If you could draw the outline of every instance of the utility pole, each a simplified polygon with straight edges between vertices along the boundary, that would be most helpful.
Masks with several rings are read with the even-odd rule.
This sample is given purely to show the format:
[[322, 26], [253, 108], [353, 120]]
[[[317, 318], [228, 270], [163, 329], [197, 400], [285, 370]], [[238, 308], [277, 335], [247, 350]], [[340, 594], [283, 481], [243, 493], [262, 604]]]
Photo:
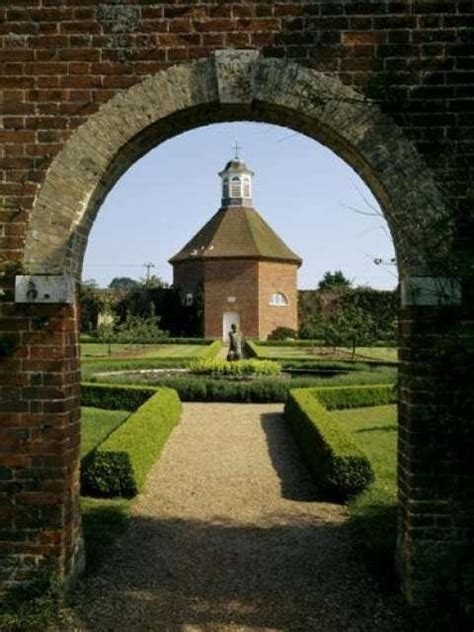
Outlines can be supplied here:
[[144, 264], [144, 266], [146, 269], [146, 284], [148, 284], [150, 279], [150, 270], [155, 267], [154, 263], [150, 262], [148, 262]]

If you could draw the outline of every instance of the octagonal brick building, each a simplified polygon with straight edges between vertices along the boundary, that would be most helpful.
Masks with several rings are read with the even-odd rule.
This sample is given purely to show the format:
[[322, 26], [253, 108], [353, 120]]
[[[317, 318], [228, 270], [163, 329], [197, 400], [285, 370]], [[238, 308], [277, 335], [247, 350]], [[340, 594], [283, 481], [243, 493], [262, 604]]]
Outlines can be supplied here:
[[202, 332], [205, 338], [226, 339], [232, 323], [236, 323], [246, 338], [266, 339], [276, 327], [289, 327], [296, 330], [298, 325], [297, 302], [297, 272], [303, 261], [283, 241], [252, 206], [252, 183], [253, 173], [241, 158], [236, 155], [219, 174], [222, 181], [222, 199], [221, 208], [169, 262], [173, 267], [173, 285], [181, 290], [184, 303], [191, 306], [198, 296], [203, 303]]

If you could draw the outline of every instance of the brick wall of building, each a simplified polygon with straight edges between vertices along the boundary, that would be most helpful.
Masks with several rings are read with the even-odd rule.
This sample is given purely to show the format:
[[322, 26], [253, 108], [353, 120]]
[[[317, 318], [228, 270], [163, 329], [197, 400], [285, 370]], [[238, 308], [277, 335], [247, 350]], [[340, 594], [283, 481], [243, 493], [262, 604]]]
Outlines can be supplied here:
[[[262, 261], [259, 265], [258, 275], [259, 311], [259, 339], [265, 339], [276, 327], [287, 327], [298, 330], [297, 300], [297, 274], [298, 266], [295, 264], [278, 262]], [[284, 306], [270, 305], [272, 295], [278, 292], [282, 293], [287, 298], [288, 304]]]
[[[223, 334], [223, 312], [236, 312], [240, 314], [240, 324], [243, 335], [249, 337], [258, 337], [258, 262], [253, 260], [218, 260], [205, 262], [204, 271], [204, 334], [206, 338], [221, 338]], [[229, 302], [228, 297], [235, 298], [235, 302]]]

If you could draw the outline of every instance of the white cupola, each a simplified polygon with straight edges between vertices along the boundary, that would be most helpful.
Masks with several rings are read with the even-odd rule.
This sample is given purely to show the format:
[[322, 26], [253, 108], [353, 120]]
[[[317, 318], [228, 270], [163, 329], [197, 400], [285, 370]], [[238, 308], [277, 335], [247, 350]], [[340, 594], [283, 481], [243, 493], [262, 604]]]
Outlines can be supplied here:
[[234, 158], [227, 163], [224, 169], [219, 174], [222, 180], [222, 207], [236, 206], [240, 206], [252, 207], [252, 177], [254, 174], [247, 166], [243, 160], [238, 155], [238, 147], [236, 144], [236, 154]]

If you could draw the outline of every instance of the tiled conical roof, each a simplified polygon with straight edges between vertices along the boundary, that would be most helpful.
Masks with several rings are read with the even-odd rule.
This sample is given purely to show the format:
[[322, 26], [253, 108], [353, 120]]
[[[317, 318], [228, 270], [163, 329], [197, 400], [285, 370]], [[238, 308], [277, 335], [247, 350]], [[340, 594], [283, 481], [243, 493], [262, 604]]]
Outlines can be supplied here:
[[172, 264], [186, 260], [239, 258], [250, 259], [288, 261], [301, 265], [302, 260], [291, 250], [287, 246], [264, 220], [255, 209], [248, 207], [221, 208], [189, 242], [175, 255], [168, 261]]

